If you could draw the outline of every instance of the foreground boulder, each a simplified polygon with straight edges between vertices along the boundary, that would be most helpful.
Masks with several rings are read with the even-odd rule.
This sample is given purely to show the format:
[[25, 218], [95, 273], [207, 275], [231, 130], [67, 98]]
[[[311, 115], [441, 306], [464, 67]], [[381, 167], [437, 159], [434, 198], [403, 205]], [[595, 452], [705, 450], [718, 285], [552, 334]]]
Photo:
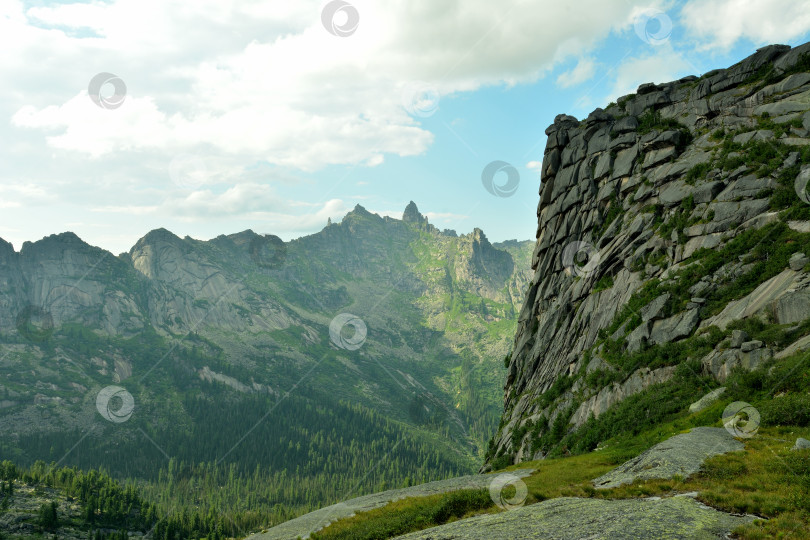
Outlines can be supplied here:
[[[465, 489], [488, 489], [491, 483], [498, 475], [471, 475], [431, 482], [406, 488], [394, 489], [355, 498], [314, 511], [278, 525], [263, 532], [247, 537], [253, 540], [286, 540], [298, 538], [306, 538], [311, 534], [325, 528], [331, 523], [354, 515], [359, 512], [363, 512], [384, 506], [388, 503], [409, 497], [422, 497]], [[532, 473], [534, 469], [519, 469], [508, 473], [524, 479]]]
[[636, 480], [657, 479], [669, 479], [678, 474], [685, 478], [698, 471], [705, 460], [712, 456], [745, 449], [743, 444], [738, 441], [724, 428], [698, 427], [687, 433], [677, 435], [657, 445], [593, 481], [595, 487], [599, 489], [608, 489], [632, 483]]
[[727, 538], [732, 530], [754, 520], [755, 516], [741, 516], [724, 513], [704, 505], [688, 496], [678, 496], [665, 499], [636, 499], [614, 500], [571, 498], [558, 498], [500, 513], [478, 516], [398, 537], [410, 540], [480, 540], [549, 539], [564, 540], [597, 539], [708, 539]]

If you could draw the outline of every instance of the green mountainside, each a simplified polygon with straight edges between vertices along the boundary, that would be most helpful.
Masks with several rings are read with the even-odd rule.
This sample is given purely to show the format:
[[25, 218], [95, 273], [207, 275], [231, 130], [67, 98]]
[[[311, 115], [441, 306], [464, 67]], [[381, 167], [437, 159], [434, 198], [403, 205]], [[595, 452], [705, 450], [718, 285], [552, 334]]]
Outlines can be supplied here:
[[0, 240], [0, 457], [28, 467], [36, 460], [106, 470], [111, 476], [136, 480], [146, 497], [164, 511], [178, 504], [232, 514], [244, 533], [352, 495], [472, 472], [478, 467], [501, 410], [503, 362], [514, 334], [518, 306], [528, 281], [531, 242], [490, 243], [478, 228], [466, 236], [435, 229], [411, 202], [401, 220], [377, 216], [360, 207], [316, 234], [288, 242], [247, 231], [206, 241], [182, 239], [165, 230], [151, 231], [128, 252], [115, 257], [67, 232], [24, 245], [19, 252]]

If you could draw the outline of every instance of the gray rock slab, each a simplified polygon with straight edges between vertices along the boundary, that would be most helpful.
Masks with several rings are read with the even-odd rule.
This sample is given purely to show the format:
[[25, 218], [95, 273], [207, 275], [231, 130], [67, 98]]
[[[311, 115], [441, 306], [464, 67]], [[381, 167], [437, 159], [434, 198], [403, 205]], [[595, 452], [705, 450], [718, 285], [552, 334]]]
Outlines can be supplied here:
[[642, 324], [640, 325], [629, 334], [626, 339], [628, 352], [633, 353], [639, 351], [645, 344], [650, 334], [650, 322], [642, 322]]
[[660, 191], [659, 199], [662, 204], [667, 207], [672, 207], [676, 206], [692, 192], [693, 188], [681, 181], [671, 183], [665, 188]]
[[685, 478], [697, 472], [705, 460], [712, 456], [745, 449], [743, 444], [733, 438], [725, 428], [697, 427], [686, 433], [676, 435], [665, 441], [654, 446], [648, 450], [593, 481], [594, 486], [598, 489], [607, 489], [633, 483], [635, 480], [666, 479], [679, 475]]
[[791, 324], [801, 322], [810, 316], [810, 290], [792, 290], [778, 299], [775, 304], [775, 313], [777, 321], [781, 324]]
[[748, 341], [749, 336], [746, 331], [734, 329], [732, 333], [730, 345], [733, 348], [740, 348], [744, 342]]
[[627, 133], [636, 130], [638, 126], [638, 121], [636, 117], [630, 116], [626, 116], [616, 121], [613, 127], [613, 131], [617, 134]]
[[797, 450], [810, 449], [810, 441], [806, 439], [799, 437], [792, 448], [793, 450]]
[[742, 352], [749, 352], [762, 347], [764, 342], [757, 340], [748, 341], [741, 344], [741, 348]]
[[652, 167], [670, 159], [677, 155], [677, 151], [675, 147], [669, 147], [648, 151], [645, 155], [643, 166], [646, 169]]
[[404, 540], [496, 540], [535, 539], [575, 540], [589, 539], [707, 539], [727, 538], [732, 529], [755, 520], [755, 516], [741, 516], [724, 513], [702, 504], [687, 495], [661, 499], [634, 499], [610, 500], [575, 498], [557, 498], [495, 514], [481, 515], [398, 537]]
[[796, 271], [800, 271], [810, 260], [806, 254], [798, 252], [793, 254], [789, 260], [789, 266], [792, 270]]
[[775, 358], [780, 359], [788, 357], [796, 353], [807, 350], [810, 350], [810, 334], [797, 340], [784, 349], [778, 352], [775, 356]]
[[[253, 540], [288, 540], [300, 537], [304, 538], [338, 520], [352, 516], [359, 512], [367, 511], [384, 506], [388, 503], [409, 497], [419, 497], [465, 489], [488, 489], [491, 482], [499, 474], [488, 474], [484, 475], [471, 475], [442, 480], [405, 488], [389, 490], [352, 499], [314, 511], [273, 527], [264, 532], [247, 537]], [[519, 469], [509, 473], [524, 479], [531, 474], [534, 469]]]
[[729, 221], [733, 223], [740, 223], [766, 211], [769, 207], [769, 201], [765, 199], [756, 199], [737, 202], [719, 202], [713, 203], [710, 207], [715, 213], [714, 222], [720, 222]]
[[642, 308], [640, 314], [643, 322], [644, 321], [654, 320], [660, 318], [664, 307], [671, 295], [668, 293], [664, 293]]
[[720, 387], [711, 391], [689, 406], [689, 410], [692, 414], [703, 410], [717, 401], [722, 394], [726, 391], [726, 387]]
[[[729, 302], [720, 313], [703, 321], [700, 327], [707, 327], [713, 325], [718, 326], [721, 330], [725, 330], [726, 326], [733, 321], [748, 317], [766, 308], [776, 300], [784, 296], [796, 297], [797, 276], [803, 275], [787, 269], [781, 273], [759, 285], [752, 293], [741, 299]], [[786, 318], [789, 313], [785, 313]], [[791, 304], [796, 302], [788, 302]]]
[[[723, 237], [723, 233], [712, 233], [710, 234], [695, 236], [689, 239], [685, 245], [682, 257], [683, 259], [687, 259], [693, 255], [697, 250], [702, 248], [709, 249], [713, 249], [722, 243]], [[696, 232], [695, 230], [690, 232]]]
[[698, 204], [711, 202], [723, 189], [723, 184], [717, 181], [713, 181], [697, 186], [692, 193], [695, 203]]
[[685, 311], [667, 319], [661, 320], [655, 322], [650, 333], [649, 341], [654, 344], [661, 344], [670, 342], [690, 335], [697, 325], [700, 319], [698, 309], [694, 309]]
[[759, 178], [755, 175], [751, 174], [742, 177], [736, 180], [716, 196], [717, 201], [724, 202], [731, 202], [743, 198], [753, 198], [765, 190], [774, 188], [776, 184], [774, 181], [768, 178]]
[[614, 165], [614, 170], [612, 178], [618, 178], [629, 175], [632, 170], [635, 161], [638, 154], [638, 149], [637, 145], [632, 147], [618, 152]]

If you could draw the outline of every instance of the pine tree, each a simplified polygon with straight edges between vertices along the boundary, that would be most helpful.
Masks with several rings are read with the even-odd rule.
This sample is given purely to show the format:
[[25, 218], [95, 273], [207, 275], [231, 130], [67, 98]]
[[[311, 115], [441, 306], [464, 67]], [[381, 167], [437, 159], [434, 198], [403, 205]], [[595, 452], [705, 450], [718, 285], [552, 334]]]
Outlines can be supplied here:
[[57, 502], [53, 501], [49, 503], [43, 503], [40, 509], [39, 515], [40, 519], [40, 525], [44, 528], [51, 530], [57, 527], [58, 523], [57, 506]]

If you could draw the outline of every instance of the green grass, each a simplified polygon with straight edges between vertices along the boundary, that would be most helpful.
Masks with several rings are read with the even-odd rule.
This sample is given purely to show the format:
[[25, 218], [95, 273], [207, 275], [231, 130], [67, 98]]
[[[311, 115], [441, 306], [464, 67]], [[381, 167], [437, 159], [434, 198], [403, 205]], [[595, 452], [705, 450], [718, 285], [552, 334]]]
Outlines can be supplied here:
[[609, 289], [613, 287], [614, 283], [613, 277], [610, 275], [606, 275], [601, 277], [597, 283], [596, 283], [592, 292], [593, 293], [601, 292], [601, 291]]
[[610, 199], [605, 216], [601, 225], [593, 228], [593, 237], [598, 239], [605, 233], [614, 220], [619, 219], [623, 216], [624, 212], [621, 202], [618, 199], [615, 194]]
[[660, 131], [673, 130], [679, 130], [685, 132], [686, 137], [689, 137], [690, 132], [682, 123], [672, 118], [663, 118], [660, 112], [649, 108], [646, 112], [639, 117], [639, 122], [638, 133], [643, 135], [655, 129]]
[[488, 490], [461, 490], [432, 496], [409, 498], [393, 502], [383, 507], [360, 513], [352, 517], [338, 521], [310, 536], [315, 540], [369, 540], [389, 538], [443, 524], [472, 514], [477, 511], [492, 508], [494, 504]]
[[707, 162], [703, 162], [698, 164], [694, 166], [688, 171], [686, 175], [685, 182], [690, 185], [694, 185], [698, 179], [704, 179], [707, 173], [712, 170], [711, 163]]

